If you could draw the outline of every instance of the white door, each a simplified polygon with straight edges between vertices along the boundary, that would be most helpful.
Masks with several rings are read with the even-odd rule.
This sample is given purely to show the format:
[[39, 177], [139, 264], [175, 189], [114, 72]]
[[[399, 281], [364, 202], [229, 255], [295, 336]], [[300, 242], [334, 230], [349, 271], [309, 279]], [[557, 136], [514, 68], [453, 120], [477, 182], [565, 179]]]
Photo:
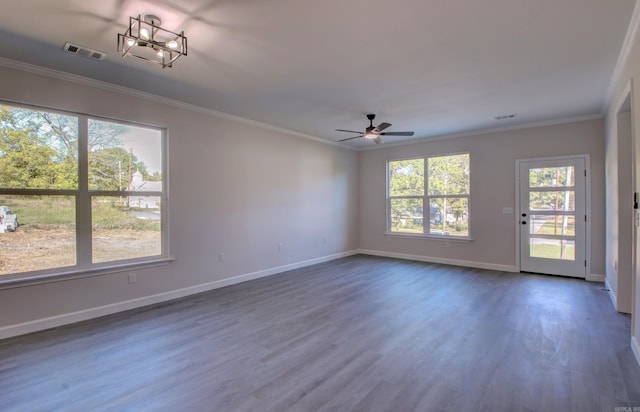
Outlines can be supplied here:
[[546, 159], [519, 162], [519, 180], [520, 212], [519, 216], [520, 238], [520, 271], [586, 278], [586, 173], [585, 158], [580, 158]]

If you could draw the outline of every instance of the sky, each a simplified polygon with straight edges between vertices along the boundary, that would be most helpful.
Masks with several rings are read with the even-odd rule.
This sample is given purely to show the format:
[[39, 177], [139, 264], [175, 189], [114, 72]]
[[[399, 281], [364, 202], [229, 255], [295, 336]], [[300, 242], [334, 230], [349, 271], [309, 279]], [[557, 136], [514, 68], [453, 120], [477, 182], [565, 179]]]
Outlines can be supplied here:
[[119, 137], [122, 147], [128, 151], [132, 149], [135, 156], [147, 166], [147, 171], [151, 174], [155, 172], [162, 172], [161, 138], [162, 132], [159, 130], [127, 125], [128, 131]]

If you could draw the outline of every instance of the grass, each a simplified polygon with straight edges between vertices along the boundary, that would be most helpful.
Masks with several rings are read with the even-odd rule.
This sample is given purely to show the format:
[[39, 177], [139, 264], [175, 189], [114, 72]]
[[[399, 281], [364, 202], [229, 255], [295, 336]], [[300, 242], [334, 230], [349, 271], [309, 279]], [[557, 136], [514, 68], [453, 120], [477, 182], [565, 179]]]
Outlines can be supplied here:
[[65, 196], [39, 196], [35, 197], [12, 197], [0, 198], [0, 205], [4, 205], [9, 206], [13, 213], [17, 215], [20, 225], [32, 224], [53, 225], [57, 226], [62, 225], [75, 225], [75, 207], [73, 198]]
[[[31, 225], [40, 228], [50, 227], [55, 228], [64, 227], [72, 230], [75, 226], [75, 198], [67, 196], [7, 196], [0, 198], [0, 205], [6, 205], [17, 215], [20, 225], [27, 227]], [[99, 229], [120, 229], [138, 231], [160, 231], [160, 222], [139, 219], [129, 213], [129, 208], [117, 206], [118, 198], [111, 201], [105, 201], [105, 197], [94, 199], [92, 210], [92, 217], [94, 228]]]
[[[550, 218], [539, 228], [536, 234], [546, 234], [555, 235], [553, 234], [562, 235], [562, 219], [559, 217], [557, 227], [555, 223], [555, 219]], [[565, 235], [571, 236], [575, 235], [575, 221], [569, 221], [567, 225], [567, 229]], [[557, 228], [557, 233], [556, 230], [556, 226]]]
[[[535, 245], [531, 245], [530, 252], [530, 257], [541, 258], [556, 259], [560, 259], [561, 254], [561, 250], [560, 245], [550, 244], [537, 244]], [[571, 245], [567, 245], [565, 248], [565, 260], [575, 260], [575, 246]]]

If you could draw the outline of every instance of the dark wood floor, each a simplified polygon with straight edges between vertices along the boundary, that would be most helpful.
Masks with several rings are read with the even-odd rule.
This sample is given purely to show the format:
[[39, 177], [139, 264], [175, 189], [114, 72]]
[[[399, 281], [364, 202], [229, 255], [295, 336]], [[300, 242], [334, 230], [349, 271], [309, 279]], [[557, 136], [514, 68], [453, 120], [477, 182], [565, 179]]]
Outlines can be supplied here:
[[0, 411], [319, 411], [332, 410], [393, 411], [521, 411], [614, 411], [616, 406], [640, 406], [640, 370], [630, 350], [630, 318], [615, 312], [602, 284], [564, 278], [497, 272], [362, 256], [354, 256], [182, 299], [178, 301], [24, 336], [0, 341]]

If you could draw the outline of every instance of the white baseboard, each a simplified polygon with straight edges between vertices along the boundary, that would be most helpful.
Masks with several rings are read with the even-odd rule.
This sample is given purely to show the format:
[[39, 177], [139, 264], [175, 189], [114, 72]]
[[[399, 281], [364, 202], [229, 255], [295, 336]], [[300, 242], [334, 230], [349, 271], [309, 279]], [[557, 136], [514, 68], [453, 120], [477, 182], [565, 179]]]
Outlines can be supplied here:
[[4, 339], [25, 334], [61, 326], [141, 307], [163, 302], [244, 282], [251, 280], [269, 276], [291, 270], [358, 254], [357, 249], [281, 266], [241, 275], [180, 289], [93, 308], [35, 320], [18, 324], [0, 327], [0, 339]]
[[631, 347], [636, 359], [637, 362], [640, 366], [640, 344], [638, 340], [635, 336], [631, 336]]
[[444, 264], [458, 266], [477, 268], [500, 271], [513, 272], [519, 272], [515, 266], [507, 265], [494, 264], [482, 262], [451, 259], [442, 258], [418, 255], [414, 255], [391, 252], [372, 250], [360, 249], [358, 253], [369, 255], [394, 258], [418, 261], [424, 262]]
[[602, 274], [587, 274], [586, 279], [587, 281], [594, 282], [601, 282], [599, 283], [605, 282], [606, 276]]
[[609, 296], [612, 302], [614, 309], [618, 310], [617, 309], [617, 298], [615, 292], [609, 283], [608, 280], [605, 279], [605, 286], [608, 291]]

